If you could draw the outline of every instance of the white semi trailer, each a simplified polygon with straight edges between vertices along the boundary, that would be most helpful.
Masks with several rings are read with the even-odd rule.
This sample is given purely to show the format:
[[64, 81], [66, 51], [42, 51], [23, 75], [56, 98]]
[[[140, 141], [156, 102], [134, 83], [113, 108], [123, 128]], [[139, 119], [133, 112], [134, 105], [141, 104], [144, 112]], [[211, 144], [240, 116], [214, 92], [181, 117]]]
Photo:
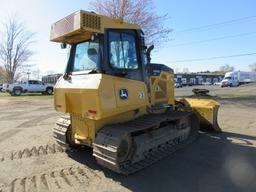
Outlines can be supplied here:
[[227, 72], [224, 77], [222, 81], [221, 82], [221, 86], [223, 87], [228, 86], [232, 87], [235, 86], [239, 86], [241, 84], [247, 83], [256, 82], [256, 72], [247, 72], [239, 71], [235, 71], [233, 72]]

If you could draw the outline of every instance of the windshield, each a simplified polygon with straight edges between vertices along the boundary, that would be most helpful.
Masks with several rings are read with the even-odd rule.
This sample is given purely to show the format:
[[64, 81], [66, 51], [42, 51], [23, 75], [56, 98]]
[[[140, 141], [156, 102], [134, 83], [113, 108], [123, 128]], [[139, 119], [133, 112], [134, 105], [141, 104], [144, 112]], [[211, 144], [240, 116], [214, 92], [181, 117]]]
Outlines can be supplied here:
[[83, 71], [92, 70], [98, 69], [99, 65], [99, 40], [97, 39], [93, 40], [92, 40], [76, 44], [75, 47], [74, 59], [73, 68], [73, 72]]
[[223, 79], [227, 79], [228, 80], [232, 78], [230, 77], [226, 77]]

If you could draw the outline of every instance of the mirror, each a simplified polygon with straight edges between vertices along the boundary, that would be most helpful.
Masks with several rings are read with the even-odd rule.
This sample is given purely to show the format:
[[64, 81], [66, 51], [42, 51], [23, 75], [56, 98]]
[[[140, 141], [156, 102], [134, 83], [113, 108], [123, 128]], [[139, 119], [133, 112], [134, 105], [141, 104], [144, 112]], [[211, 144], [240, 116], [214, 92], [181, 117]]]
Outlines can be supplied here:
[[153, 49], [154, 49], [154, 45], [152, 45], [148, 47], [146, 51], [147, 60], [148, 64], [150, 63], [151, 59], [150, 54]]
[[68, 73], [65, 73], [63, 76], [64, 80], [69, 80], [67, 81], [71, 80], [71, 76], [70, 75], [72, 74]]
[[93, 33], [91, 36], [91, 41], [94, 41], [95, 37], [95, 35]]
[[67, 44], [65, 43], [61, 43], [61, 49], [66, 49], [67, 48]]

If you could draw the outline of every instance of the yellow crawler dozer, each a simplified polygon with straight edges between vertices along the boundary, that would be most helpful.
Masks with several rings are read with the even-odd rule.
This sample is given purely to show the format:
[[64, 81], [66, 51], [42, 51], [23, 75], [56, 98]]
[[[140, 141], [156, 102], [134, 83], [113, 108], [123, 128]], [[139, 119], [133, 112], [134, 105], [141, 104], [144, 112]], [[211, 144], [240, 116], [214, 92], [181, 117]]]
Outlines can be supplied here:
[[210, 100], [175, 99], [174, 92], [174, 76], [172, 70], [163, 70], [157, 75], [151, 74], [150, 53], [152, 47], [147, 48], [144, 43], [144, 36], [140, 27], [120, 20], [116, 20], [90, 12], [78, 11], [53, 24], [51, 30], [51, 41], [61, 43], [62, 48], [68, 47], [69, 55], [65, 73], [57, 82], [54, 89], [54, 104], [56, 111], [63, 112], [70, 115], [58, 120], [54, 129], [54, 137], [59, 144], [69, 147], [89, 146], [93, 148], [93, 155], [99, 164], [121, 174], [131, 174], [151, 164], [193, 141], [197, 136], [200, 125], [210, 127], [214, 130], [220, 131], [217, 122], [217, 112], [219, 105], [216, 101]]

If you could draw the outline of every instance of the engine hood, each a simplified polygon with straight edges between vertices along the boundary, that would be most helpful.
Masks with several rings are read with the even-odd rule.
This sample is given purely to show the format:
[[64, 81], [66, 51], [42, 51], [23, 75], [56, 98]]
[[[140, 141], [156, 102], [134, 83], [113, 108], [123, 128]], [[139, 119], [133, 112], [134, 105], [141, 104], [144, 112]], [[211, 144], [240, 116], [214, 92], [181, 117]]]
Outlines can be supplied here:
[[[148, 101], [147, 90], [146, 86], [144, 82], [121, 78], [113, 76], [102, 74], [88, 74], [86, 75], [73, 75], [70, 80], [64, 80], [62, 76], [56, 84], [54, 90], [54, 104], [57, 111], [79, 115], [79, 116], [94, 119], [99, 119], [103, 118], [142, 107], [148, 105]], [[123, 98], [125, 94], [126, 98]]]

